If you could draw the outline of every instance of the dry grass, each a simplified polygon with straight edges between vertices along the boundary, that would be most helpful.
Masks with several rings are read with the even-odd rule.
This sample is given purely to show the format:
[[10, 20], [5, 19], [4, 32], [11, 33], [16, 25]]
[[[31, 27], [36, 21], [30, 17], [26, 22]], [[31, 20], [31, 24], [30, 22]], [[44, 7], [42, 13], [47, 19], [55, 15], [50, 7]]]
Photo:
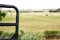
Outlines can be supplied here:
[[[29, 32], [34, 31], [35, 32], [48, 30], [60, 30], [60, 15], [59, 17], [60, 14], [58, 13], [51, 13], [51, 14], [47, 12], [43, 13], [24, 13], [20, 14], [20, 29], [21, 29], [25, 30]], [[45, 14], [48, 14], [48, 16], [45, 16]]]
[[[40, 32], [47, 30], [60, 30], [60, 15], [59, 17], [60, 14], [58, 13], [52, 13], [46, 12], [42, 13], [43, 12], [39, 13], [21, 13], [19, 17], [20, 17], [19, 20], [20, 20], [19, 23], [19, 30], [22, 29], [28, 32], [35, 32], [42, 31]], [[13, 16], [5, 16], [7, 17], [2, 20], [4, 21], [7, 22], [5, 21], [10, 22], [15, 22], [15, 17]], [[10, 31], [8, 30], [13, 31], [13, 28], [15, 31], [15, 28], [13, 27], [7, 27], [9, 28], [5, 27], [1, 27], [3, 28], [0, 28], [1, 30], [5, 29], [4, 30]], [[45, 14], [48, 14], [48, 16], [45, 16]]]

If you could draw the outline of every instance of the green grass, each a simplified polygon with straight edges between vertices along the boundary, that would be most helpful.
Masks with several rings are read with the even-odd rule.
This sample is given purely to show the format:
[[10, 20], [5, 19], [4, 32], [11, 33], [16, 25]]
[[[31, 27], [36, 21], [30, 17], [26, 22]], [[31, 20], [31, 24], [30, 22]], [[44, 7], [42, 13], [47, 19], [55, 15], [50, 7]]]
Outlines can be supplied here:
[[8, 16], [8, 15], [4, 18], [3, 18], [2, 22], [16, 22], [16, 19], [15, 21], [16, 17], [17, 16]]
[[32, 22], [43, 22], [54, 21], [59, 21], [60, 20], [60, 16], [32, 16], [30, 17], [22, 16], [20, 21], [25, 22], [23, 21]]

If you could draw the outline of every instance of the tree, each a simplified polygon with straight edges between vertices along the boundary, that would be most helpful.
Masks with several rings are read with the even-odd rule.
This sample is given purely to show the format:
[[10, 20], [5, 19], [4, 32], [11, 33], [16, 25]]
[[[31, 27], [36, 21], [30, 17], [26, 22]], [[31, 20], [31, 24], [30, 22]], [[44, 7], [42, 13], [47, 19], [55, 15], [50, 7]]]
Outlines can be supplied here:
[[5, 12], [0, 9], [0, 20], [1, 22], [4, 17], [5, 19], [6, 13], [7, 12]]

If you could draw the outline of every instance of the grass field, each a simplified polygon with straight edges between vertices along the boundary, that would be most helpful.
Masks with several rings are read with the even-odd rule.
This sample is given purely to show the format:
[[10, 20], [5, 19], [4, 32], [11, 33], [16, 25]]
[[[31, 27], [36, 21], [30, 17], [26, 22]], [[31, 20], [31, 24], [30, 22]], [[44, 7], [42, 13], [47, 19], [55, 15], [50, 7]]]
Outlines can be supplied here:
[[[28, 36], [26, 37], [26, 35], [30, 35], [28, 33], [31, 33], [34, 36], [34, 33], [36, 33], [36, 35], [37, 35], [37, 32], [39, 35], [42, 34], [43, 32], [47, 30], [58, 30], [59, 31], [60, 30], [60, 16], [59, 16], [60, 15], [59, 13], [55, 13], [55, 14], [53, 13], [50, 14], [48, 13], [48, 16], [45, 16], [46, 13], [45, 14], [43, 13], [40, 14], [40, 13], [36, 13], [34, 14], [34, 13], [21, 13], [19, 17], [19, 35], [20, 35], [20, 30], [23, 30], [24, 32], [26, 32], [26, 35], [23, 36], [27, 38]], [[8, 32], [9, 33], [9, 30], [10, 32], [14, 32], [15, 29], [15, 27], [0, 27], [0, 30], [4, 31], [4, 32]], [[3, 22], [15, 22], [15, 16], [10, 16], [8, 15], [8, 16], [6, 16], [6, 18], [3, 19]], [[24, 39], [21, 39], [24, 40]], [[29, 39], [32, 40], [32, 39]], [[33, 34], [32, 33], [33, 33]], [[40, 34], [39, 34], [40, 33]], [[30, 37], [30, 36], [29, 36]], [[36, 36], [37, 37], [37, 36]], [[39, 37], [39, 36], [38, 36]], [[37, 40], [37, 39], [36, 40]]]
[[[34, 32], [38, 31], [51, 30], [60, 30], [60, 16], [40, 16], [39, 14], [37, 15], [33, 14], [33, 16], [31, 12], [31, 15], [28, 15], [29, 13], [23, 14], [25, 13], [21, 14], [20, 19], [20, 28], [30, 31], [36, 31]], [[27, 15], [26, 15], [26, 14], [27, 14]]]
[[[40, 13], [42, 14], [38, 13], [24, 13], [20, 14], [20, 26], [19, 24], [20, 28], [20, 29], [24, 30], [26, 33], [27, 34], [24, 34], [28, 36], [23, 36], [24, 38], [21, 38], [24, 40], [25, 37], [25, 39], [30, 40], [28, 39], [33, 40], [45, 40], [43, 36], [44, 36], [43, 32], [44, 34], [44, 31], [49, 30], [53, 30], [51, 31], [56, 30], [57, 31], [58, 30], [59, 32], [60, 28], [60, 15], [59, 17], [60, 14], [58, 13], [50, 13], [52, 14], [48, 13]], [[48, 16], [44, 15], [47, 14], [48, 14]], [[34, 38], [29, 37], [31, 36]], [[30, 34], [30, 36], [28, 35], [29, 34]], [[34, 35], [35, 35], [35, 36], [34, 37]], [[28, 38], [26, 38], [26, 37], [27, 37]]]

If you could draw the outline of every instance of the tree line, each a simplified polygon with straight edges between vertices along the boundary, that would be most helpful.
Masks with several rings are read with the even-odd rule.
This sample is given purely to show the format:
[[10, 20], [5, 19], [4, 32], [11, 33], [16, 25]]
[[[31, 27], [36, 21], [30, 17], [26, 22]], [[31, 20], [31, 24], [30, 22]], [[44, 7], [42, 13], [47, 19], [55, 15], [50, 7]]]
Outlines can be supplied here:
[[[35, 12], [45, 12], [47, 10], [20, 10], [20, 13], [24, 13]], [[47, 12], [60, 12], [60, 8], [56, 9], [48, 9]]]

